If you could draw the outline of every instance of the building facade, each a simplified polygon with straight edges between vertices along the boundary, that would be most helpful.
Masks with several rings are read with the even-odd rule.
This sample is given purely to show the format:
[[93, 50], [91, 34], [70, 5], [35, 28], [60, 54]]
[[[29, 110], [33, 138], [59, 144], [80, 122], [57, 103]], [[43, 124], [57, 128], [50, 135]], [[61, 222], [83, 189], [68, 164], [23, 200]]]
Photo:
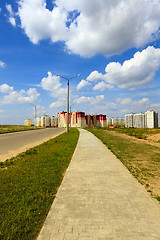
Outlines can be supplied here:
[[144, 113], [141, 113], [137, 114], [133, 113], [125, 115], [125, 127], [132, 128], [158, 128], [158, 112], [153, 110], [150, 110]]
[[158, 112], [156, 111], [150, 110], [151, 111], [147, 111], [145, 114], [145, 124], [147, 128], [158, 128]]
[[[85, 115], [85, 113], [83, 112], [77, 112], [79, 111], [75, 112], [69, 113], [69, 126], [72, 127], [105, 127], [107, 126], [106, 119], [106, 115], [98, 114], [100, 115]], [[58, 115], [58, 127], [66, 127], [67, 125], [67, 113], [65, 112], [59, 112]]]
[[44, 116], [36, 118], [35, 126], [38, 127], [57, 127], [58, 125], [58, 119], [56, 117], [52, 116], [51, 119], [48, 115], [44, 115]]
[[26, 119], [24, 123], [26, 127], [27, 126], [31, 126], [32, 124], [32, 120], [30, 119]]

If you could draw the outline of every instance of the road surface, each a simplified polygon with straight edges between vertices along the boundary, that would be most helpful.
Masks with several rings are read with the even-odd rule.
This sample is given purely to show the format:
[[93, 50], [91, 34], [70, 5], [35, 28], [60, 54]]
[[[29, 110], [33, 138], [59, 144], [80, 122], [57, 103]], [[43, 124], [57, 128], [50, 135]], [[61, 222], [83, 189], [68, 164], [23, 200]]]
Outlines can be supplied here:
[[65, 132], [65, 129], [63, 128], [49, 128], [45, 129], [35, 130], [19, 132], [3, 134], [0, 134], [0, 162], [4, 161], [7, 159], [17, 155], [17, 154], [25, 151], [30, 148], [31, 148], [59, 135], [64, 132]]

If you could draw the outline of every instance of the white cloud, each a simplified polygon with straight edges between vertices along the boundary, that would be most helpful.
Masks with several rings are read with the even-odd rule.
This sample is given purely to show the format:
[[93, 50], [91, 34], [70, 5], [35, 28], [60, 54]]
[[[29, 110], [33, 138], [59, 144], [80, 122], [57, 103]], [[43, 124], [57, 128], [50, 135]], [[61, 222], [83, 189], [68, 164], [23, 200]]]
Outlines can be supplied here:
[[64, 108], [66, 105], [66, 98], [58, 98], [58, 100], [50, 104], [50, 108], [58, 108], [63, 106]]
[[117, 103], [124, 105], [127, 105], [131, 103], [133, 101], [129, 98], [118, 98], [117, 101]]
[[137, 101], [134, 101], [130, 98], [117, 98], [116, 102], [119, 104], [126, 105], [130, 105], [134, 106], [141, 105], [149, 104], [150, 102], [149, 98], [145, 98], [145, 97]]
[[41, 40], [46, 39], [51, 39], [52, 42], [56, 42], [60, 40], [65, 41], [67, 38], [67, 30], [66, 26], [67, 18], [67, 14], [65, 10], [61, 10], [60, 8], [56, 7], [54, 7], [52, 11], [48, 10], [46, 7], [46, 1], [44, 0], [25, 0], [27, 1], [20, 0], [19, 3], [19, 7], [18, 14], [20, 18], [21, 22], [21, 26], [24, 30], [26, 34], [33, 43], [37, 43]]
[[104, 95], [99, 95], [95, 97], [87, 97], [83, 96], [77, 99], [76, 98], [74, 102], [78, 104], [84, 103], [85, 104], [89, 104], [93, 105], [102, 103], [104, 100]]
[[30, 88], [30, 89], [26, 91], [22, 89], [23, 90], [17, 91], [13, 91], [13, 88], [8, 86], [8, 85], [4, 87], [5, 83], [2, 88], [3, 92], [3, 93], [7, 93], [9, 94], [2, 97], [4, 98], [0, 99], [0, 104], [6, 104], [21, 103], [19, 104], [26, 103], [32, 103], [36, 101], [40, 94], [39, 94], [35, 88]]
[[91, 74], [87, 77], [87, 81], [93, 82], [101, 80], [105, 79], [104, 78], [103, 74], [98, 72], [99, 71], [94, 70], [96, 71], [91, 72]]
[[85, 80], [81, 80], [77, 86], [77, 91], [78, 91], [83, 88], [91, 84], [89, 82]]
[[93, 90], [98, 91], [103, 91], [108, 88], [108, 89], [112, 89], [114, 87], [109, 84], [107, 84], [103, 81], [102, 81], [100, 82], [93, 87]]
[[[147, 110], [151, 109], [153, 106], [153, 105], [150, 100], [149, 98], [144, 98], [146, 97], [143, 98], [139, 100], [134, 100], [130, 98], [117, 98], [116, 101], [118, 105], [119, 110], [121, 113], [125, 113], [136, 112], [134, 113], [145, 112]], [[124, 107], [126, 108], [123, 108]]]
[[126, 60], [122, 65], [119, 63], [114, 62], [108, 64], [105, 70], [106, 72], [105, 76], [108, 83], [118, 85], [118, 87], [123, 88], [135, 88], [143, 87], [149, 84], [153, 79], [156, 73], [160, 66], [160, 49], [157, 49], [153, 47], [149, 47], [147, 48], [141, 52], [137, 52], [135, 53], [133, 58], [129, 60]]
[[9, 22], [14, 26], [16, 26], [16, 22], [14, 17], [9, 17]]
[[14, 15], [14, 13], [12, 9], [12, 6], [10, 4], [6, 4], [6, 7], [10, 15]]
[[[145, 0], [113, 0], [115, 1], [107, 0], [80, 0], [56, 0], [54, 1], [52, 10], [47, 9], [46, 0], [18, 0], [18, 11], [17, 16], [19, 16], [21, 23], [21, 28], [23, 28], [25, 33], [33, 43], [37, 43], [41, 40], [45, 39], [49, 39], [53, 42], [64, 41], [67, 49], [71, 52], [82, 56], [89, 57], [99, 53], [103, 54], [107, 56], [118, 54], [131, 47], [140, 47], [159, 38], [159, 31], [160, 23], [159, 19], [160, 11], [160, 2], [156, 0], [149, 1]], [[15, 15], [9, 3], [6, 6], [12, 19], [9, 21], [14, 25], [15, 23]]]
[[90, 85], [92, 84], [90, 83], [96, 83], [94, 82], [100, 81], [100, 82], [96, 84], [93, 88], [94, 91], [103, 91], [108, 88], [108, 89], [112, 89], [114, 87], [109, 84], [107, 84], [103, 81], [100, 80], [105, 80], [105, 76], [101, 73], [99, 73], [99, 72], [95, 70], [96, 71], [91, 72], [91, 73], [87, 78], [86, 80], [82, 80], [79, 84], [78, 83], [77, 90], [79, 90], [84, 87]]
[[[105, 74], [100, 73], [96, 71], [93, 71], [87, 78], [88, 81], [92, 81], [92, 82], [96, 81], [101, 78], [102, 79], [107, 83], [114, 85], [116, 85], [120, 88], [124, 88], [135, 89], [143, 87], [145, 87], [150, 84], [153, 79], [154, 79], [156, 72], [160, 67], [160, 48], [156, 48], [149, 46], [141, 52], [137, 52], [133, 55], [135, 56], [129, 60], [124, 61], [123, 65], [118, 62], [112, 62], [107, 65], [105, 69]], [[100, 86], [99, 85], [94, 87], [94, 89], [98, 88]]]
[[60, 81], [60, 77], [55, 75], [52, 75], [52, 74], [49, 70], [48, 75], [48, 76], [42, 79], [40, 85], [38, 86], [41, 86], [43, 90], [45, 90], [49, 92], [52, 97], [57, 99], [58, 100], [50, 104], [50, 108], [55, 108], [63, 106], [66, 106], [67, 92], [67, 88], [62, 87], [62, 85]]
[[15, 14], [12, 9], [12, 6], [10, 4], [6, 4], [6, 9], [8, 10], [9, 14], [8, 21], [13, 25], [11, 26], [16, 26]]
[[60, 77], [55, 75], [52, 75], [52, 74], [49, 70], [48, 75], [48, 76], [42, 79], [40, 85], [43, 89], [50, 92], [51, 96], [55, 98], [62, 97], [66, 96], [67, 92], [67, 88], [60, 87], [63, 85], [60, 82]]
[[138, 104], [149, 104], [150, 102], [149, 98], [143, 98], [136, 103]]
[[0, 60], [0, 67], [5, 67], [5, 63], [4, 62]]
[[13, 91], [13, 87], [10, 87], [10, 86], [6, 84], [2, 84], [1, 86], [0, 84], [0, 92], [3, 93], [9, 93]]

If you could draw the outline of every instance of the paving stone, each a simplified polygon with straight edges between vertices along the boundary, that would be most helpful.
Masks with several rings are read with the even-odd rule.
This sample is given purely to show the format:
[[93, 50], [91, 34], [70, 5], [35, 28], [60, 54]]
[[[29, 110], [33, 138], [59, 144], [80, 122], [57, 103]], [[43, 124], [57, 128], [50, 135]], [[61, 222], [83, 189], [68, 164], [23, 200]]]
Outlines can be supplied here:
[[130, 174], [126, 168], [95, 136], [83, 129], [80, 129], [80, 137], [75, 151], [70, 164], [45, 222], [39, 235], [38, 240], [122, 240], [160, 240], [160, 205], [151, 197], [140, 183]]

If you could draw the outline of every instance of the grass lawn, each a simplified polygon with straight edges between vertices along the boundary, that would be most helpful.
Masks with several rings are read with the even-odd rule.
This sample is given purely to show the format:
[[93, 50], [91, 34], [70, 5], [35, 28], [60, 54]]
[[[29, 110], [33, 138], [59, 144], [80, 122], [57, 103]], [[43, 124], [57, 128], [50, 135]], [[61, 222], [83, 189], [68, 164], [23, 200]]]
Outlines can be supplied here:
[[145, 143], [145, 141], [140, 142], [140, 140], [136, 142], [131, 139], [127, 139], [122, 136], [115, 136], [112, 132], [105, 129], [87, 128], [87, 129], [99, 138], [121, 161], [138, 180], [140, 183], [144, 185], [148, 192], [150, 192], [153, 197], [160, 201], [160, 147], [155, 146]]
[[3, 133], [15, 132], [22, 131], [33, 130], [38, 129], [40, 129], [34, 126], [28, 127], [29, 126], [19, 125], [0, 125], [0, 134]]
[[0, 174], [0, 239], [7, 240], [31, 240], [36, 238], [43, 224], [47, 214], [54, 199], [58, 188], [60, 185], [64, 175], [65, 171], [69, 164], [78, 140], [79, 132], [77, 129], [71, 129], [69, 134], [65, 133], [23, 153], [5, 163], [1, 163]]

